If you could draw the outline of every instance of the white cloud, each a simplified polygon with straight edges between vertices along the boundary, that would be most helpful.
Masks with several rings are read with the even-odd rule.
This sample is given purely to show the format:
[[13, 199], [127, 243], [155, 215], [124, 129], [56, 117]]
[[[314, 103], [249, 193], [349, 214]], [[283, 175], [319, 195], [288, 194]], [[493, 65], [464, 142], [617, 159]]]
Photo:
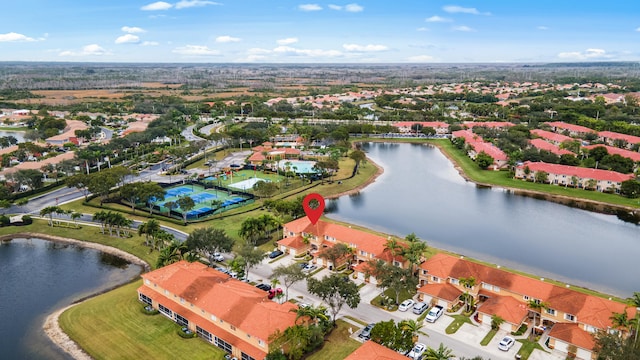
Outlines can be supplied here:
[[302, 11], [317, 11], [322, 10], [322, 7], [317, 4], [302, 4], [297, 7]]
[[432, 61], [435, 59], [431, 56], [427, 55], [419, 55], [415, 56], [411, 56], [406, 59], [410, 62], [425, 62]]
[[96, 44], [91, 44], [83, 47], [80, 52], [68, 51], [63, 51], [59, 53], [59, 56], [95, 56], [112, 55], [108, 51]]
[[242, 40], [239, 38], [238, 38], [225, 35], [223, 36], [218, 36], [215, 40], [215, 42], [222, 43], [238, 42]]
[[146, 11], [167, 10], [174, 6], [173, 5], [169, 3], [163, 1], [159, 1], [150, 4], [144, 5], [146, 6], [141, 7], [141, 10]]
[[328, 6], [330, 9], [339, 11], [342, 10], [343, 7], [338, 5], [330, 4]]
[[450, 6], [445, 6], [444, 5], [443, 10], [448, 13], [461, 13], [477, 15], [492, 15], [488, 12], [482, 13], [475, 8], [468, 8], [455, 5], [448, 5]]
[[132, 34], [135, 33], [143, 33], [147, 31], [139, 27], [134, 27], [124, 26], [120, 29], [124, 32]]
[[640, 32], [640, 27], [639, 27], [634, 31]]
[[145, 41], [140, 44], [142, 46], [158, 46], [159, 44], [158, 42], [152, 41]]
[[475, 32], [476, 30], [464, 25], [460, 25], [462, 26], [456, 26], [452, 27], [452, 30], [456, 31], [465, 32]]
[[219, 51], [211, 49], [206, 46], [200, 45], [187, 45], [183, 47], [176, 48], [171, 52], [183, 55], [208, 56], [216, 56], [220, 54]]
[[333, 57], [342, 56], [342, 52], [335, 50], [309, 49], [297, 49], [292, 47], [286, 46], [280, 46], [273, 49], [274, 53], [305, 56], [312, 57]]
[[445, 18], [435, 15], [426, 19], [425, 18], [425, 22], [451, 22], [452, 20], [448, 18]]
[[276, 40], [277, 44], [282, 45], [288, 45], [299, 42], [298, 38], [294, 37], [291, 38], [287, 38]]
[[25, 36], [25, 35], [13, 32], [12, 32], [4, 34], [0, 34], [0, 42], [27, 42], [36, 41], [36, 40], [30, 37]]
[[353, 3], [345, 6], [345, 11], [350, 12], [362, 12], [364, 9], [365, 8], [355, 3]]
[[263, 55], [251, 54], [246, 57], [247, 58], [242, 58], [235, 61], [236, 62], [244, 63], [249, 62], [256, 62], [261, 61], [267, 59], [267, 57]]
[[247, 50], [248, 53], [253, 55], [266, 54], [271, 53], [271, 50], [260, 48], [251, 48]]
[[182, 0], [175, 4], [175, 8], [178, 9], [188, 8], [195, 7], [201, 7], [209, 5], [220, 5], [222, 4], [216, 2], [203, 0]]
[[550, 29], [546, 26], [537, 26], [537, 29], [540, 30], [544, 31]]
[[420, 27], [415, 30], [418, 31], [422, 32], [429, 31], [429, 29], [425, 27]]
[[138, 43], [140, 40], [141, 39], [137, 36], [132, 34], [126, 34], [117, 38], [115, 41], [116, 44], [133, 43]]
[[606, 53], [605, 49], [599, 49], [591, 48], [581, 52], [577, 51], [571, 52], [562, 52], [558, 54], [558, 57], [564, 59], [584, 60], [593, 59], [609, 59], [613, 57], [612, 55]]
[[369, 52], [384, 51], [388, 50], [388, 47], [383, 45], [375, 45], [369, 44], [369, 45], [347, 44], [343, 44], [343, 48], [347, 51], [362, 52]]

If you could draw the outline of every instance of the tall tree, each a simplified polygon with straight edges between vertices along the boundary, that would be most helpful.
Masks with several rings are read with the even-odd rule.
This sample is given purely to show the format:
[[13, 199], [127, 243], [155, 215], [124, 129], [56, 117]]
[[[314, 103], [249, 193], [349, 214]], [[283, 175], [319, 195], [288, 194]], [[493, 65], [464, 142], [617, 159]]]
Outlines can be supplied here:
[[293, 263], [287, 266], [280, 265], [275, 268], [271, 276], [282, 280], [282, 283], [285, 287], [285, 301], [288, 301], [288, 293], [289, 287], [298, 282], [306, 278], [306, 274], [302, 270], [298, 263]]
[[343, 243], [339, 243], [331, 247], [324, 248], [322, 252], [318, 255], [322, 258], [326, 259], [333, 266], [333, 270], [336, 271], [338, 267], [338, 262], [343, 259], [348, 258], [347, 259], [353, 255], [353, 249], [347, 245]]
[[194, 250], [203, 253], [209, 260], [211, 264], [213, 264], [212, 255], [217, 252], [230, 252], [236, 241], [229, 237], [224, 230], [212, 227], [208, 227], [206, 228], [201, 228], [193, 230], [185, 242], [189, 250]]
[[332, 318], [332, 323], [335, 323], [336, 318], [342, 307], [346, 304], [351, 308], [356, 308], [361, 300], [357, 285], [344, 276], [336, 274], [332, 274], [319, 280], [312, 277], [308, 278], [307, 283], [307, 287], [309, 292], [319, 297], [325, 302], [331, 310]]
[[427, 348], [424, 359], [427, 360], [448, 360], [454, 357], [453, 351], [444, 346], [441, 342], [437, 350], [431, 347]]
[[249, 270], [259, 264], [266, 256], [264, 252], [258, 248], [249, 245], [245, 245], [238, 250], [238, 255], [244, 259], [245, 263], [245, 275], [248, 279], [249, 274]]
[[187, 196], [179, 196], [179, 197], [176, 202], [180, 208], [182, 213], [184, 223], [187, 224], [187, 218], [188, 212], [194, 208], [195, 207], [195, 203], [193, 199], [191, 197]]

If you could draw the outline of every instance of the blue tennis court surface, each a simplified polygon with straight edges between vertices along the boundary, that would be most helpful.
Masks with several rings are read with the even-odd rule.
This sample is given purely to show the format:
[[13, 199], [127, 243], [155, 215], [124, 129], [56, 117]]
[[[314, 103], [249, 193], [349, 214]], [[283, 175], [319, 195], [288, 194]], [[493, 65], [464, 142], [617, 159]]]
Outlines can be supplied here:
[[166, 197], [174, 197], [189, 193], [193, 191], [190, 187], [178, 187], [176, 188], [166, 189]]
[[189, 196], [193, 199], [194, 202], [198, 203], [206, 201], [209, 201], [217, 198], [217, 196], [216, 195], [204, 192], [192, 195]]

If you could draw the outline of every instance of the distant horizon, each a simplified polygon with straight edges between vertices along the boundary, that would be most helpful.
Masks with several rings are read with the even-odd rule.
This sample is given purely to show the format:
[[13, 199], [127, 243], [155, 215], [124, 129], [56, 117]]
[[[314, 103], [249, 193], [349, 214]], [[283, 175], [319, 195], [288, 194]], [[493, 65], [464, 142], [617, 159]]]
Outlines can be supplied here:
[[418, 2], [408, 0], [355, 2], [290, 0], [271, 2], [260, 0], [235, 0], [226, 2], [207, 0], [112, 0], [105, 2], [62, 0], [23, 0], [3, 3], [3, 20], [0, 26], [0, 62], [202, 63], [237, 64], [479, 64], [548, 63], [607, 61], [623, 62], [640, 61], [640, 18], [640, 1], [619, 6], [604, 2], [585, 2], [576, 0], [539, 0], [535, 2], [505, 2], [496, 0], [434, 0]]

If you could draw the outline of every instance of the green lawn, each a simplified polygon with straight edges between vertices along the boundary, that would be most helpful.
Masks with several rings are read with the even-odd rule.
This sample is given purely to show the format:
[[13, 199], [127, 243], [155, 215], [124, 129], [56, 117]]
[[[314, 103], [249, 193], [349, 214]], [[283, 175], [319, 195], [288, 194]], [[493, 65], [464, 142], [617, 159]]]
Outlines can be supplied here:
[[491, 329], [483, 339], [480, 343], [483, 346], [487, 346], [493, 338], [496, 335], [497, 331], [496, 329]]
[[541, 351], [548, 352], [541, 347], [537, 342], [533, 342], [525, 339], [518, 339], [517, 341], [521, 342], [523, 344], [519, 350], [518, 353], [521, 357], [522, 360], [527, 360], [533, 351], [536, 349], [543, 350]]
[[60, 327], [91, 356], [97, 359], [224, 359], [224, 352], [198, 338], [186, 339], [181, 338], [177, 333], [179, 326], [161, 314], [153, 315], [146, 315], [141, 312], [142, 305], [137, 299], [136, 289], [141, 285], [141, 279], [102, 295], [98, 296], [65, 311], [60, 318]]
[[122, 238], [110, 237], [107, 233], [103, 235], [100, 231], [100, 227], [82, 225], [79, 229], [75, 229], [66, 227], [52, 227], [48, 226], [48, 221], [42, 220], [34, 219], [33, 224], [25, 226], [16, 226], [0, 227], [0, 235], [5, 235], [15, 233], [38, 233], [74, 239], [84, 241], [88, 241], [114, 247], [131, 254], [143, 260], [153, 267], [157, 261], [158, 251], [150, 252], [150, 248], [144, 245], [144, 238], [140, 237], [135, 232], [132, 238]]
[[355, 326], [342, 320], [336, 320], [337, 326], [326, 339], [321, 349], [312, 354], [305, 359], [310, 360], [323, 360], [327, 359], [338, 360], [343, 359], [346, 357], [356, 349], [361, 346], [361, 343], [355, 340], [350, 337], [349, 328], [351, 328], [353, 333], [357, 332], [359, 329]]
[[472, 324], [471, 320], [466, 316], [457, 314], [450, 316], [454, 318], [454, 320], [444, 331], [448, 334], [452, 334], [458, 331], [459, 328], [465, 323], [467, 323]]

